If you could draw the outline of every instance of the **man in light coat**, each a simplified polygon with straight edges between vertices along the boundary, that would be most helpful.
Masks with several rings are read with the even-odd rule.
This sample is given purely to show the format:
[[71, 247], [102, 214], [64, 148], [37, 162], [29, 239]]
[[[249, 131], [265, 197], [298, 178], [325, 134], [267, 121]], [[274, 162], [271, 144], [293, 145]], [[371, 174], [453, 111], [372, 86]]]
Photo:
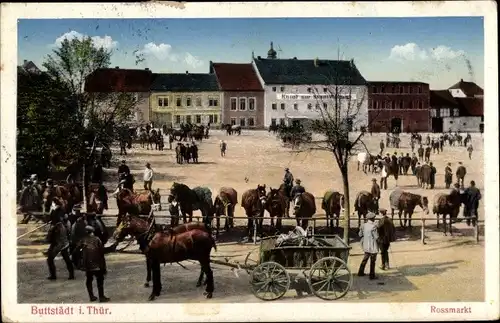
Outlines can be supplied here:
[[153, 169], [152, 171], [150, 163], [147, 163], [144, 171], [144, 175], [143, 179], [144, 181], [144, 189], [147, 190], [151, 191], [152, 189], [153, 173]]
[[371, 280], [376, 279], [375, 272], [376, 258], [379, 250], [377, 241], [379, 237], [377, 229], [377, 225], [374, 221], [375, 219], [375, 215], [372, 211], [367, 214], [367, 222], [360, 228], [359, 235], [361, 238], [361, 246], [364, 252], [364, 256], [359, 268], [358, 272], [358, 276], [365, 276], [364, 270], [367, 263], [370, 258], [370, 270], [369, 277]]

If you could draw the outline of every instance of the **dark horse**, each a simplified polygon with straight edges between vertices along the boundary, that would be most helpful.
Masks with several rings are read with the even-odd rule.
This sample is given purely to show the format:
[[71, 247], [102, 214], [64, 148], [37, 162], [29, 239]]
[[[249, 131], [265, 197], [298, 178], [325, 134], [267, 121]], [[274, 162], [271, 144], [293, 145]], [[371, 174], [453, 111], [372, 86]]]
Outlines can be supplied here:
[[434, 197], [433, 214], [435, 214], [437, 218], [437, 228], [439, 228], [439, 218], [442, 214], [444, 229], [444, 235], [447, 235], [447, 218], [449, 215], [449, 225], [448, 227], [450, 235], [453, 235], [452, 230], [452, 223], [457, 219], [460, 209], [462, 202], [463, 197], [458, 191], [454, 191], [449, 194], [443, 194], [445, 193], [438, 194]]
[[265, 209], [267, 210], [270, 215], [271, 219], [271, 229], [275, 229], [274, 222], [274, 217], [278, 218], [277, 219], [276, 224], [276, 228], [279, 232], [282, 227], [282, 219], [285, 215], [288, 209], [289, 200], [283, 193], [283, 192], [278, 189], [271, 188], [267, 195], [267, 200], [265, 205]]
[[[394, 216], [394, 210], [397, 209], [399, 214], [400, 226], [406, 229], [406, 225], [408, 222], [408, 227], [411, 228], [411, 218], [414, 212], [415, 206], [420, 206], [423, 210], [426, 215], [429, 213], [428, 204], [428, 197], [420, 195], [402, 191], [401, 189], [397, 189], [390, 193], [391, 217], [393, 220]], [[402, 219], [402, 214], [405, 219], [403, 223]]]
[[131, 190], [124, 188], [119, 191], [116, 197], [117, 204], [119, 212], [117, 218], [117, 226], [120, 224], [121, 220], [126, 214], [137, 215], [149, 215], [154, 208], [161, 212], [161, 197], [159, 189], [150, 191], [141, 192], [141, 193], [136, 192], [132, 192]]
[[340, 215], [344, 206], [344, 197], [341, 193], [331, 190], [327, 190], [323, 196], [321, 208], [325, 210], [327, 221], [327, 228], [334, 229], [334, 219], [337, 228], [338, 228]]
[[[247, 229], [248, 239], [251, 240], [253, 231], [254, 221], [256, 221], [257, 225], [257, 231], [261, 233], [262, 231], [263, 218], [266, 204], [266, 189], [265, 185], [259, 185], [254, 189], [250, 189], [244, 192], [242, 196], [241, 205], [245, 210], [246, 215], [248, 219]], [[257, 219], [254, 218], [261, 218]]]
[[[135, 215], [127, 215], [113, 233], [114, 247], [116, 247], [126, 236], [131, 235], [139, 242], [142, 236], [148, 233], [154, 217], [143, 218]], [[210, 232], [208, 228], [204, 224], [195, 222], [178, 226], [177, 226], [172, 229], [175, 233], [181, 233], [195, 229]], [[149, 283], [151, 280], [151, 264], [146, 256], [146, 268], [147, 274], [146, 281], [144, 284], [145, 287], [149, 287]], [[158, 232], [162, 231], [163, 227], [154, 223], [155, 229]]]
[[377, 211], [377, 205], [375, 201], [375, 199], [371, 193], [366, 191], [361, 191], [357, 194], [354, 205], [354, 209], [358, 214], [358, 227], [362, 226], [361, 225], [361, 217], [362, 215], [365, 222], [366, 220], [366, 216], [369, 211], [376, 213]]
[[301, 226], [303, 229], [307, 229], [309, 218], [311, 218], [316, 212], [315, 198], [312, 194], [308, 192], [303, 193], [299, 194], [294, 198], [294, 213], [297, 222], [297, 226]]
[[239, 137], [240, 134], [241, 136], [241, 126], [237, 125], [235, 125], [225, 124], [224, 127], [226, 131], [227, 135], [232, 135], [233, 133], [237, 133]]
[[237, 192], [234, 188], [228, 187], [221, 187], [219, 193], [215, 199], [213, 208], [215, 213], [216, 221], [216, 236], [220, 235], [219, 234], [220, 226], [220, 215], [225, 215], [226, 216], [224, 228], [226, 232], [230, 230], [229, 229], [234, 227], [234, 216], [236, 204], [238, 203]]
[[286, 207], [285, 216], [288, 217], [289, 217], [290, 206], [291, 200], [291, 192], [292, 186], [288, 186], [284, 184], [286, 183], [282, 183], [279, 188], [280, 193], [286, 198]]
[[201, 211], [204, 223], [210, 226], [213, 216], [213, 208], [212, 193], [208, 187], [197, 187], [190, 189], [187, 185], [174, 182], [170, 190], [170, 194], [168, 199], [168, 203], [177, 202], [183, 217], [184, 224], [188, 221], [186, 215], [189, 215], [189, 222], [192, 222], [193, 210], [199, 210]]

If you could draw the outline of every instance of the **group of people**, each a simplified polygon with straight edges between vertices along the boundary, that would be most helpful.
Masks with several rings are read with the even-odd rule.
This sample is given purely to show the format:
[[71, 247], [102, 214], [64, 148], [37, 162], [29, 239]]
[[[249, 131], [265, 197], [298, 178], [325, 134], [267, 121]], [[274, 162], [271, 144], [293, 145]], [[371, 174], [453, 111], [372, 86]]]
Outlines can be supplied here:
[[180, 142], [177, 143], [177, 146], [175, 150], [176, 152], [176, 161], [178, 164], [182, 164], [185, 162], [189, 164], [190, 163], [198, 163], [198, 147], [194, 141], [192, 141], [191, 144], [187, 143], [186, 145]]
[[[135, 180], [125, 160], [122, 160], [121, 164], [118, 168], [119, 183], [117, 188], [113, 195], [117, 194], [121, 189], [125, 188], [134, 191], [134, 186]], [[147, 162], [144, 169], [143, 174], [143, 189], [151, 191], [154, 177], [154, 172], [149, 162]]]

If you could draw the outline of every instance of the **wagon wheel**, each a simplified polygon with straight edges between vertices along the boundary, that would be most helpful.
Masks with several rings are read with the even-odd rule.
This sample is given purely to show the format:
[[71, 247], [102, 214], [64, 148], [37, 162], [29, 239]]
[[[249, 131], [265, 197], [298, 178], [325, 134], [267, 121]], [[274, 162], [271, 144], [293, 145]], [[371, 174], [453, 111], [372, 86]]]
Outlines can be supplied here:
[[309, 275], [308, 284], [312, 292], [318, 297], [325, 300], [334, 300], [343, 297], [350, 290], [353, 280], [350, 270], [345, 261], [336, 257], [326, 257], [317, 261], [311, 268]]
[[253, 294], [258, 298], [267, 301], [276, 300], [284, 296], [290, 285], [290, 278], [285, 268], [281, 265], [275, 262], [265, 262], [256, 267], [252, 272], [250, 282]]

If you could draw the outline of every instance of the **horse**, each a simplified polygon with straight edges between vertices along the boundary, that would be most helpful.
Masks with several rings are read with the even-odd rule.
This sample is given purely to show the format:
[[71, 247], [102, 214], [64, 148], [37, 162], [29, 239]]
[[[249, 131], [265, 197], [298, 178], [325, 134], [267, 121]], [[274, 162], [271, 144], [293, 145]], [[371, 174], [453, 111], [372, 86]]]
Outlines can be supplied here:
[[145, 148], [145, 146], [148, 146], [148, 134], [146, 130], [141, 128], [139, 136], [140, 143], [142, 148]]
[[90, 188], [90, 193], [87, 205], [87, 212], [102, 215], [105, 209], [109, 209], [107, 204], [108, 198], [107, 193], [105, 187], [102, 185], [97, 185]]
[[63, 210], [65, 214], [69, 214], [72, 210], [70, 207], [71, 194], [68, 189], [64, 186], [58, 185], [50, 186], [46, 187], [42, 195], [42, 201], [43, 199], [42, 207], [42, 211], [44, 215], [49, 212], [52, 205], [52, 202], [56, 197], [60, 199], [65, 202], [64, 205]]
[[227, 124], [223, 127], [225, 127], [227, 135], [232, 135], [233, 133], [237, 133], [239, 137], [240, 134], [241, 136], [241, 126], [239, 125], [233, 125]]
[[308, 192], [303, 193], [299, 194], [294, 197], [294, 215], [297, 222], [297, 226], [301, 226], [304, 230], [307, 228], [309, 220], [316, 212], [315, 198], [312, 194]]
[[441, 214], [443, 218], [444, 230], [444, 235], [447, 236], [447, 216], [449, 216], [449, 228], [450, 235], [453, 235], [452, 230], [452, 222], [454, 222], [458, 216], [462, 202], [461, 198], [461, 194], [458, 192], [453, 192], [449, 194], [443, 194], [445, 193], [438, 194], [434, 197], [433, 210], [433, 214], [436, 215], [437, 223], [437, 228], [439, 228], [439, 218]]
[[94, 214], [85, 214], [76, 219], [74, 223], [72, 224], [70, 234], [70, 250], [73, 251], [75, 247], [82, 238], [86, 236], [86, 231], [85, 227], [88, 225], [92, 226], [95, 230], [95, 234], [102, 242], [104, 246], [108, 242], [109, 236], [108, 230], [101, 217]]
[[[113, 233], [114, 246], [121, 242], [129, 235], [133, 236], [139, 244], [140, 237], [147, 234], [152, 222], [153, 217], [145, 219], [136, 215], [127, 215]], [[204, 230], [210, 233], [210, 230], [204, 224], [195, 222], [186, 224], [178, 226], [172, 227], [173, 233], [183, 233], [195, 229], [200, 230]], [[151, 264], [146, 256], [146, 269], [147, 273], [146, 282], [144, 283], [144, 287], [148, 287], [151, 280]], [[156, 231], [163, 231], [163, 227], [154, 223]]]
[[325, 210], [327, 221], [327, 228], [333, 229], [334, 225], [333, 224], [335, 219], [336, 226], [334, 226], [338, 228], [340, 215], [345, 204], [344, 195], [338, 192], [331, 190], [325, 192], [323, 197], [321, 206], [323, 210]]
[[[420, 195], [402, 191], [401, 189], [397, 188], [390, 195], [391, 214], [392, 220], [394, 217], [394, 210], [397, 209], [399, 214], [400, 226], [406, 229], [406, 225], [408, 222], [408, 226], [411, 230], [411, 218], [414, 212], [415, 206], [420, 206], [426, 215], [429, 213], [428, 202], [428, 197]], [[405, 216], [404, 225], [402, 219], [402, 215]]]
[[189, 222], [192, 222], [193, 210], [201, 210], [204, 224], [210, 225], [213, 217], [213, 208], [212, 193], [208, 187], [196, 187], [191, 189], [185, 184], [174, 182], [170, 190], [169, 203], [177, 202], [182, 214], [184, 223], [186, 223], [187, 219], [186, 215], [189, 215]]
[[[32, 217], [34, 212], [42, 212], [42, 204], [41, 191], [33, 185], [29, 185], [22, 188], [18, 202], [19, 206], [19, 210], [23, 215], [23, 220], [20, 222], [23, 224], [27, 224]], [[35, 216], [36, 222], [40, 222], [40, 218]]]
[[397, 186], [397, 182], [399, 175], [399, 169], [398, 165], [391, 162], [392, 163], [388, 163], [384, 161], [383, 160], [381, 171], [382, 177], [384, 177], [389, 178], [387, 177], [392, 176], [395, 178], [396, 182], [396, 186]]
[[287, 212], [287, 208], [289, 204], [288, 199], [279, 189], [274, 189], [270, 187], [270, 191], [267, 193], [266, 200], [265, 208], [270, 215], [271, 221], [271, 229], [275, 229], [274, 222], [274, 217], [277, 217], [276, 228], [279, 232], [282, 227], [282, 219]]
[[423, 164], [419, 169], [416, 175], [417, 177], [418, 184], [423, 188], [427, 189], [430, 187], [431, 183], [431, 173], [432, 169], [429, 165]]
[[362, 169], [365, 174], [367, 173], [367, 169], [373, 173], [375, 172], [375, 168], [376, 156], [369, 154], [371, 153], [363, 152], [359, 152], [357, 156], [357, 169], [359, 172], [360, 168], [360, 164], [362, 165]]
[[157, 145], [157, 141], [158, 135], [157, 131], [155, 129], [151, 129], [148, 135], [147, 144], [148, 151], [150, 146], [153, 151], [153, 146], [156, 146], [155, 148], [158, 148]]
[[289, 217], [289, 212], [291, 200], [290, 196], [292, 187], [289, 187], [282, 183], [279, 188], [280, 193], [282, 194], [285, 199], [286, 203], [286, 207], [285, 214], [286, 217]]
[[215, 213], [216, 221], [216, 236], [220, 235], [219, 234], [220, 224], [220, 216], [225, 214], [226, 218], [224, 228], [226, 232], [230, 230], [229, 229], [234, 227], [234, 216], [236, 204], [238, 203], [237, 196], [237, 191], [230, 187], [223, 187], [219, 189], [219, 194], [215, 197], [213, 208]]
[[[251, 240], [252, 238], [251, 233], [252, 235], [254, 220], [257, 224], [257, 231], [262, 233], [264, 211], [267, 203], [266, 189], [265, 185], [259, 185], [254, 189], [250, 189], [244, 192], [242, 196], [241, 205], [244, 209], [248, 220], [247, 229], [248, 239]], [[253, 219], [257, 217], [261, 218], [259, 220]]]
[[369, 211], [376, 213], [378, 212], [376, 202], [374, 196], [370, 192], [366, 191], [360, 191], [357, 195], [355, 199], [354, 205], [354, 209], [358, 214], [358, 227], [361, 227], [361, 217], [362, 215], [364, 220], [366, 223], [366, 216]]
[[127, 213], [133, 215], [149, 215], [155, 208], [159, 211], [161, 211], [161, 200], [160, 189], [150, 191], [140, 192], [133, 192], [130, 190], [125, 188], [120, 190], [116, 196], [116, 200], [118, 208], [117, 222], [117, 226], [119, 225], [122, 219]]

